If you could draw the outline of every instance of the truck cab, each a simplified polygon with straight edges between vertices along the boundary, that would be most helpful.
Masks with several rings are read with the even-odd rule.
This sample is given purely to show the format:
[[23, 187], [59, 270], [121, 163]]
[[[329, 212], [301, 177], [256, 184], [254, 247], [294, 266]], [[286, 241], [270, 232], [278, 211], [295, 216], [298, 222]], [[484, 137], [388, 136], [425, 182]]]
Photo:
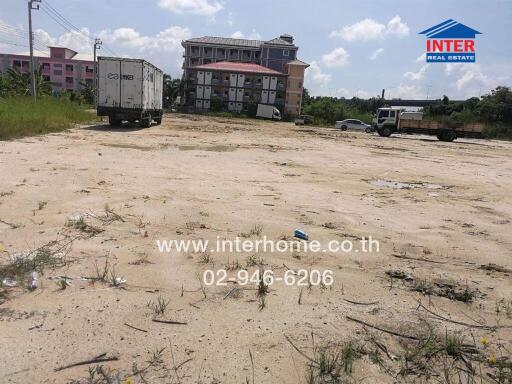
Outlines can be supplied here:
[[396, 132], [398, 128], [399, 119], [401, 111], [400, 109], [388, 108], [379, 108], [376, 113], [372, 121], [373, 128], [375, 129], [380, 136], [388, 137], [394, 132]]

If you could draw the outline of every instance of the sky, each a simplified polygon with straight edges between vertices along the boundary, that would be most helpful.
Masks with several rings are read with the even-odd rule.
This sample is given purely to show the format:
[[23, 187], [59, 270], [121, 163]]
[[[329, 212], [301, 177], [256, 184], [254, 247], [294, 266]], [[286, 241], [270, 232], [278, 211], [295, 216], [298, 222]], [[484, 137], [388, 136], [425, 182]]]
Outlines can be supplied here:
[[[306, 73], [305, 86], [314, 95], [367, 98], [378, 95], [385, 89], [387, 98], [439, 98], [444, 94], [455, 100], [486, 94], [498, 85], [510, 86], [512, 82], [512, 44], [508, 36], [512, 15], [512, 0], [389, 0], [385, 2], [374, 0], [258, 0], [42, 0], [41, 10], [33, 11], [33, 22], [38, 50], [50, 45], [66, 46], [92, 58], [92, 39], [100, 37], [104, 44], [99, 54], [143, 58], [155, 64], [174, 77], [180, 77], [183, 49], [180, 42], [190, 37], [215, 36], [250, 38], [269, 40], [285, 33], [292, 34], [299, 49], [298, 58], [310, 64]], [[476, 38], [476, 63], [459, 64], [425, 63], [425, 37], [418, 32], [451, 18], [483, 33]], [[28, 52], [27, 0], [0, 0], [0, 53]], [[56, 11], [73, 25], [65, 24], [52, 10]]]

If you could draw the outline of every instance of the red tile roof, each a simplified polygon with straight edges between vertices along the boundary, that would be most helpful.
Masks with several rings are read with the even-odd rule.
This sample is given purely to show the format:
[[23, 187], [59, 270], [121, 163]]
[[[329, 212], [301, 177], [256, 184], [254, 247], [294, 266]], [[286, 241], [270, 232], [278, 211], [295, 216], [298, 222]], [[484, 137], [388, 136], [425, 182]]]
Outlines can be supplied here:
[[280, 75], [282, 76], [286, 74], [262, 66], [257, 64], [251, 63], [246, 63], [232, 62], [223, 61], [219, 62], [200, 65], [192, 67], [195, 69], [226, 71], [240, 73], [252, 73], [274, 75]]

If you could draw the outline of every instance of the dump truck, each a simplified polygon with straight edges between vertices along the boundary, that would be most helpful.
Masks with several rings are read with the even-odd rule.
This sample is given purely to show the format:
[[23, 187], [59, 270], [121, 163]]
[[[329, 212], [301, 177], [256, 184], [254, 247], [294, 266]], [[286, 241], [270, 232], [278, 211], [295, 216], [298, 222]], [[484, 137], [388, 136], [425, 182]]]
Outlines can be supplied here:
[[162, 106], [163, 78], [163, 72], [155, 66], [144, 60], [140, 59], [117, 58], [113, 57], [99, 57], [97, 67], [97, 116], [108, 116], [110, 126], [119, 126], [123, 121], [138, 122], [142, 128], [150, 127], [153, 119], [157, 124], [161, 124], [163, 112]]
[[435, 136], [441, 141], [450, 142], [460, 137], [466, 137], [477, 138], [481, 137], [484, 129], [484, 125], [479, 123], [463, 123], [445, 122], [425, 120], [421, 112], [406, 112], [402, 109], [390, 108], [379, 108], [372, 122], [373, 127], [378, 134], [383, 137], [388, 137], [394, 133], [408, 133], [431, 135]]
[[256, 117], [269, 119], [280, 120], [281, 120], [281, 114], [278, 108], [277, 108], [272, 105], [258, 104]]

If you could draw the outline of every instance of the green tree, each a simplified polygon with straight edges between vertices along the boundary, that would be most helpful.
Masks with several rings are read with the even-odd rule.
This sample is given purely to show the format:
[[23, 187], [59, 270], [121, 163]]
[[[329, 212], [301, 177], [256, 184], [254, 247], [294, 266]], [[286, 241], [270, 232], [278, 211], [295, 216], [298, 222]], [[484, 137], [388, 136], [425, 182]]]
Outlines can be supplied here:
[[512, 92], [509, 87], [505, 87], [501, 86], [492, 91], [489, 95], [484, 96], [478, 105], [476, 109], [482, 120], [490, 122], [512, 123]]
[[80, 86], [82, 87], [80, 92], [81, 96], [85, 102], [85, 103], [90, 104], [94, 104], [94, 91], [92, 83], [80, 82]]
[[314, 117], [316, 123], [323, 124], [332, 124], [337, 121], [345, 119], [346, 115], [342, 102], [334, 98], [330, 97], [316, 97], [309, 102], [309, 104], [304, 106], [303, 111], [304, 115], [310, 115]]
[[174, 79], [168, 74], [164, 74], [163, 85], [163, 104], [165, 108], [169, 108], [174, 105], [178, 96], [182, 96], [183, 98], [185, 82], [178, 78]]

